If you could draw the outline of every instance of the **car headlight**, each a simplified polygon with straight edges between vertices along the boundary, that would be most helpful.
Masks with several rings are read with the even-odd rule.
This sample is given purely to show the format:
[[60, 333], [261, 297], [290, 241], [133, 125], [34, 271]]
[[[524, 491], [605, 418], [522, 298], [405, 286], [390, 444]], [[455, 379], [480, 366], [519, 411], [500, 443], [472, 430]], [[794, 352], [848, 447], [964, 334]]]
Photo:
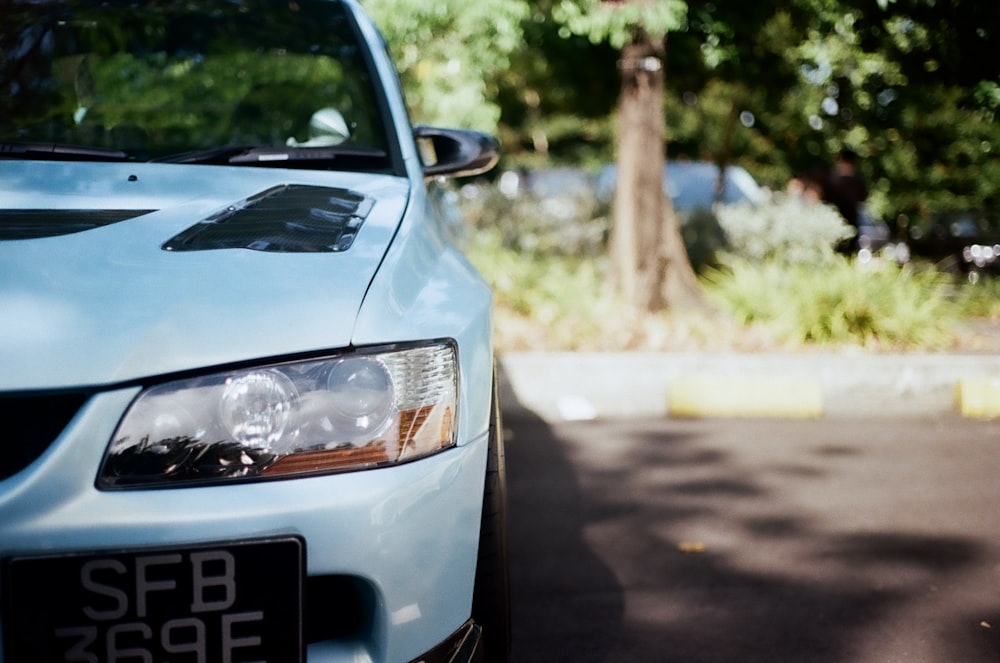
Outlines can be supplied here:
[[164, 383], [142, 391], [122, 419], [110, 443], [97, 481], [100, 488], [140, 487], [282, 477], [380, 467], [424, 457], [454, 445], [458, 381], [456, 355], [453, 344], [443, 343], [418, 347], [364, 350], [336, 356], [231, 371]]

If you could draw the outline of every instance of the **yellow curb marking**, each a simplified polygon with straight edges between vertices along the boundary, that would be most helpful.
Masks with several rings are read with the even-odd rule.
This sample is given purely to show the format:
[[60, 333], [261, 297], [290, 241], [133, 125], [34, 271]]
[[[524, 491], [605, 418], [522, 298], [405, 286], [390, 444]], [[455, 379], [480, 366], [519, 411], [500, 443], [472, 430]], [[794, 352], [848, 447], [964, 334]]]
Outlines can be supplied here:
[[815, 418], [823, 415], [822, 390], [818, 378], [796, 375], [719, 375], [680, 376], [672, 381], [669, 386], [668, 403], [670, 415], [680, 417], [756, 417]]
[[956, 406], [962, 415], [970, 417], [990, 418], [1000, 416], [1000, 377], [975, 377], [959, 379], [955, 386], [955, 396]]

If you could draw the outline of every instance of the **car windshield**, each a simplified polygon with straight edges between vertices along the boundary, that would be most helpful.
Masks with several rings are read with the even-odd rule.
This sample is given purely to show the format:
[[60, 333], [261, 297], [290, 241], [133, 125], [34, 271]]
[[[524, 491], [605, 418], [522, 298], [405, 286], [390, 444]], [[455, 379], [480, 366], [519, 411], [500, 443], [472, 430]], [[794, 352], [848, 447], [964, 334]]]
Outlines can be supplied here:
[[299, 161], [361, 162], [368, 169], [387, 169], [389, 144], [371, 69], [357, 26], [341, 3], [321, 0], [186, 0], [177, 3], [154, 0], [112, 0], [98, 3], [82, 1], [16, 0], [4, 4], [0, 26], [0, 158], [125, 159], [261, 165]]

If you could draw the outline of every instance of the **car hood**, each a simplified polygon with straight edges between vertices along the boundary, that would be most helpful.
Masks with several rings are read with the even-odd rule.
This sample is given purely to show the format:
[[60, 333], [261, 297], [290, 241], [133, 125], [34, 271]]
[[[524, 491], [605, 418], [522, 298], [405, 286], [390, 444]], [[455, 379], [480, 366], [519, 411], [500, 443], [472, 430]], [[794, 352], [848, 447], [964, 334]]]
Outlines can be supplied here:
[[404, 213], [409, 193], [408, 180], [389, 176], [290, 170], [162, 164], [113, 164], [0, 161], [0, 384], [2, 391], [107, 385], [206, 367], [348, 346], [361, 302]]

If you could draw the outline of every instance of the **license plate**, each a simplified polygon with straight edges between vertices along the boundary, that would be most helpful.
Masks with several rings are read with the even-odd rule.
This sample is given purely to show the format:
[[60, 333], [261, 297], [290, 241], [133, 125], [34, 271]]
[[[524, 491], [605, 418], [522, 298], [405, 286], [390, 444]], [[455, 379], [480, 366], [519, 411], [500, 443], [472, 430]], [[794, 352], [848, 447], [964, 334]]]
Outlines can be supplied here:
[[8, 559], [4, 565], [4, 645], [6, 663], [73, 663], [77, 662], [160, 663], [290, 663], [303, 661], [301, 627], [304, 544], [300, 539], [290, 538], [190, 547], [78, 555]]

